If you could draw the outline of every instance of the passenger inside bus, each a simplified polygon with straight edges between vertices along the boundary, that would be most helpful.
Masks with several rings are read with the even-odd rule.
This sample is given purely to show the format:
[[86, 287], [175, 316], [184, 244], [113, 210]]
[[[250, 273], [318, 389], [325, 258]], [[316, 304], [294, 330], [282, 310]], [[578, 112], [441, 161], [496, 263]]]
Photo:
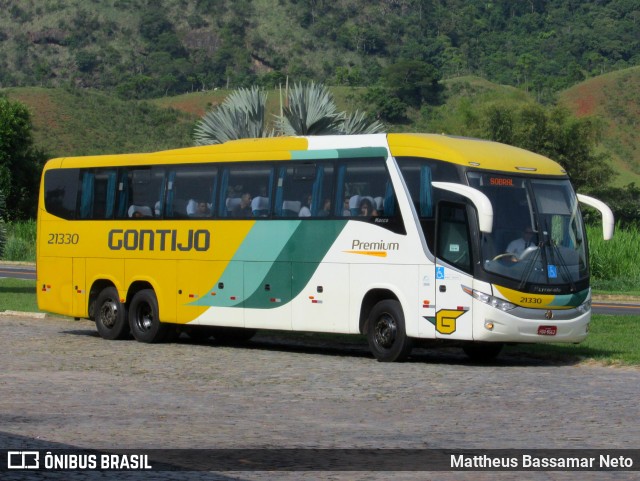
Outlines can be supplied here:
[[188, 217], [209, 217], [211, 213], [211, 206], [206, 201], [199, 199], [201, 200], [190, 199], [187, 205], [186, 209]]
[[231, 213], [233, 218], [248, 218], [253, 216], [251, 205], [251, 193], [246, 192], [241, 195], [240, 201], [233, 209]]
[[311, 210], [312, 196], [308, 195], [303, 203], [298, 214], [299, 217], [311, 217]]
[[378, 216], [378, 210], [374, 209], [372, 201], [368, 197], [364, 197], [360, 202], [360, 211], [359, 215], [363, 217], [367, 217]]
[[323, 208], [318, 212], [318, 216], [321, 217], [326, 217], [330, 215], [331, 209], [331, 200], [328, 198], [326, 198], [323, 203]]

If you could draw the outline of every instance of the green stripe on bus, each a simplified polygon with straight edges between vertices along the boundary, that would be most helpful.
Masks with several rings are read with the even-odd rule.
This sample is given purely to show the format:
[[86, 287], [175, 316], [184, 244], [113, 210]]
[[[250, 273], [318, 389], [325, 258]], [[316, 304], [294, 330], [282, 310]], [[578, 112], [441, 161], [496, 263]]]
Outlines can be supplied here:
[[575, 307], [581, 305], [586, 299], [589, 293], [589, 289], [586, 289], [577, 293], [565, 295], [556, 295], [553, 301], [548, 306], [566, 306]]
[[[251, 230], [221, 276], [214, 285], [222, 284], [229, 286], [242, 286], [243, 297], [234, 299], [221, 295], [206, 295], [191, 303], [191, 305], [226, 307], [265, 308], [275, 308], [285, 304], [297, 296], [308, 282], [346, 224], [347, 220], [331, 221], [296, 221], [275, 221], [257, 222]], [[221, 290], [213, 286], [208, 292]]]
[[292, 160], [317, 160], [324, 159], [347, 158], [370, 158], [374, 157], [381, 158], [388, 158], [388, 152], [386, 148], [382, 147], [362, 147], [364, 148], [340, 149], [328, 149], [316, 150], [294, 151], [291, 152]]

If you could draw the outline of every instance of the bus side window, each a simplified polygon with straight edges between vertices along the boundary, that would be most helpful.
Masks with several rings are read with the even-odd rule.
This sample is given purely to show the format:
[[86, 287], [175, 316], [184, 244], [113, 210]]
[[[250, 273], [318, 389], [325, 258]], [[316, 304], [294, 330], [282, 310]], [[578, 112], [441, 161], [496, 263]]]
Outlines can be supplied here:
[[207, 218], [212, 216], [215, 210], [217, 169], [215, 165], [209, 164], [172, 166], [167, 176], [165, 217], [178, 219], [196, 217]]
[[225, 166], [221, 171], [221, 176], [218, 215], [225, 218], [269, 217], [271, 213], [271, 204], [274, 176], [274, 169], [272, 165], [263, 163], [257, 164], [248, 162]]
[[362, 221], [374, 223], [391, 231], [402, 234], [406, 233], [402, 219], [399, 215], [394, 188], [383, 157], [364, 159], [351, 159], [338, 167], [337, 181], [338, 191], [335, 199], [342, 199], [340, 209], [336, 211], [337, 215]]
[[83, 219], [109, 219], [113, 218], [115, 207], [116, 181], [117, 175], [116, 169], [83, 169], [81, 173], [79, 200], [79, 207], [78, 218]]
[[305, 162], [284, 166], [279, 169], [278, 184], [276, 195], [276, 216], [281, 217], [289, 217], [308, 218], [327, 217], [331, 216], [334, 170], [333, 164], [327, 161], [303, 161]]
[[44, 202], [46, 211], [61, 218], [70, 220], [76, 218], [76, 207], [79, 178], [79, 169], [61, 169], [49, 170], [45, 173], [44, 180]]
[[164, 167], [152, 167], [150, 168], [135, 168], [128, 170], [121, 170], [117, 188], [118, 194], [116, 217], [120, 218], [152, 218], [161, 216], [162, 202], [165, 192]]

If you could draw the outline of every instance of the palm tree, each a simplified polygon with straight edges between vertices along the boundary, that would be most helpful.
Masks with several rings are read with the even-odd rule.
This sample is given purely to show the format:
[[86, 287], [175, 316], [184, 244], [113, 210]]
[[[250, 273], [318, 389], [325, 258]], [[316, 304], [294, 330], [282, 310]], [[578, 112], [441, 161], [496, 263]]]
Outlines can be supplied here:
[[276, 124], [278, 131], [285, 135], [324, 135], [339, 134], [345, 116], [344, 112], [337, 112], [337, 107], [331, 93], [324, 85], [312, 82], [307, 85], [295, 84], [288, 95], [288, 106], [283, 109], [283, 116], [277, 116]]
[[224, 142], [228, 140], [243, 138], [269, 137], [275, 135], [312, 135], [365, 134], [382, 132], [385, 127], [379, 121], [369, 122], [366, 117], [366, 113], [357, 111], [352, 114], [338, 111], [332, 93], [323, 85], [312, 82], [306, 85], [296, 84], [288, 94], [288, 104], [283, 110], [281, 115], [275, 115], [275, 132], [267, 130], [265, 117], [266, 93], [257, 87], [250, 89], [238, 89], [228, 96], [222, 104], [206, 113], [196, 125], [194, 136], [196, 146]]
[[385, 129], [384, 124], [378, 121], [369, 122], [366, 117], [366, 112], [359, 112], [357, 109], [354, 113], [346, 115], [341, 126], [341, 133], [346, 135], [367, 134], [382, 133]]
[[221, 143], [231, 140], [243, 138], [273, 137], [273, 131], [269, 132], [266, 127], [265, 116], [265, 109], [267, 96], [265, 92], [256, 87], [249, 89], [240, 88], [230, 94], [222, 104], [206, 113], [196, 125], [194, 132], [195, 145], [205, 145]]

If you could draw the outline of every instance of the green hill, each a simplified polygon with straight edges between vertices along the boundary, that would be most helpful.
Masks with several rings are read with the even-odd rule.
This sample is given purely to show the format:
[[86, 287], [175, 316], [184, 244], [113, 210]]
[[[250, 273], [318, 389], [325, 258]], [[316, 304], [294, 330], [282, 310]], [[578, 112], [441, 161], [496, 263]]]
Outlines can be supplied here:
[[98, 91], [37, 88], [25, 88], [0, 89], [10, 99], [27, 105], [32, 115], [33, 133], [36, 146], [52, 157], [76, 155], [154, 151], [192, 145], [191, 132], [196, 117], [174, 109], [159, 107], [147, 101], [123, 101], [112, 95]]
[[611, 154], [616, 170], [619, 174], [615, 181], [616, 185], [625, 185], [633, 181], [640, 186], [640, 66], [602, 75], [576, 85], [561, 93], [558, 100], [570, 109], [576, 116], [595, 116], [603, 120], [604, 126], [602, 148]]
[[[192, 145], [191, 135], [195, 121], [201, 117], [208, 108], [223, 101], [228, 92], [224, 89], [206, 92], [196, 92], [142, 101], [134, 100], [120, 100], [117, 96], [93, 90], [33, 88], [0, 89], [9, 98], [25, 103], [33, 114], [35, 144], [52, 156], [60, 156], [149, 151], [175, 148]], [[597, 77], [577, 85], [560, 94], [559, 101], [577, 115], [591, 115], [600, 118], [605, 126], [601, 148], [611, 155], [618, 175], [616, 185], [624, 185], [633, 181], [640, 185], [640, 151], [637, 147], [640, 134], [635, 127], [640, 119], [640, 66]], [[500, 85], [478, 77], [466, 76], [443, 81], [446, 90], [445, 101], [442, 105], [426, 107], [419, 111], [411, 111], [408, 123], [388, 126], [390, 131], [411, 131], [440, 132], [457, 135], [473, 135], [473, 124], [478, 112], [488, 103], [505, 101], [526, 103], [535, 101], [532, 95], [514, 87]], [[339, 108], [349, 110], [367, 108], [362, 99], [363, 88], [345, 87], [332, 87]], [[280, 96], [279, 90], [269, 90], [268, 110], [275, 114], [279, 110]]]
[[256, 83], [275, 86], [287, 76], [294, 80], [315, 80], [334, 85], [369, 86], [378, 81], [387, 66], [399, 61], [418, 60], [432, 65], [444, 79], [476, 74], [497, 83], [523, 87], [548, 100], [551, 94], [591, 76], [640, 64], [640, 27], [637, 0], [539, 0], [523, 1], [501, 0], [464, 2], [459, 0], [322, 0], [108, 0], [87, 2], [82, 0], [31, 1], [9, 0], [1, 2], [0, 29], [0, 87], [35, 86], [55, 87], [68, 86], [114, 91], [122, 98], [149, 98], [207, 89], [244, 86]]

